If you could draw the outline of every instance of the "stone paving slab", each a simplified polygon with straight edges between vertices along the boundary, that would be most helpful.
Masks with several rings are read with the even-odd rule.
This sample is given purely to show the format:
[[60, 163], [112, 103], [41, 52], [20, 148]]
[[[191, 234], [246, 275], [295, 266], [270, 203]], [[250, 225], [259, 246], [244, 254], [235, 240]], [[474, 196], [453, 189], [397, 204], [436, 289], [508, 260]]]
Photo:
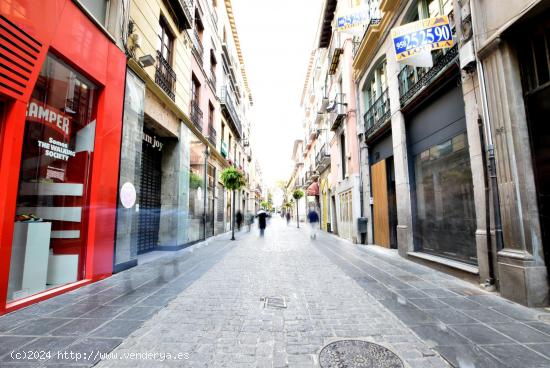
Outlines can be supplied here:
[[397, 255], [396, 251], [373, 246], [353, 245], [331, 235], [325, 235], [314, 244], [320, 250], [376, 299], [455, 367], [511, 367], [532, 367], [537, 368], [550, 367], [550, 354], [547, 349], [550, 345], [550, 325], [541, 320], [547, 320], [550, 316], [545, 310], [528, 308], [499, 297], [496, 293], [488, 293], [469, 283], [425, 266], [407, 260]]
[[[275, 219], [263, 239], [254, 234], [238, 234], [238, 245], [220, 261], [114, 350], [119, 357], [125, 354], [185, 353], [188, 359], [165, 361], [102, 360], [98, 367], [317, 367], [319, 351], [328, 343], [342, 339], [362, 339], [385, 346], [394, 352], [410, 367], [448, 367], [447, 363], [432, 349], [382, 305], [313, 245], [305, 232], [286, 225]], [[285, 297], [287, 308], [269, 308], [262, 300], [266, 297]]]
[[[221, 260], [235, 245], [229, 241], [229, 235], [224, 235], [203, 243], [120, 273], [109, 278], [0, 317], [0, 367], [18, 366], [16, 367], [71, 366], [88, 367], [93, 365], [130, 335], [217, 262]], [[64, 356], [65, 352], [73, 352], [73, 356]]]

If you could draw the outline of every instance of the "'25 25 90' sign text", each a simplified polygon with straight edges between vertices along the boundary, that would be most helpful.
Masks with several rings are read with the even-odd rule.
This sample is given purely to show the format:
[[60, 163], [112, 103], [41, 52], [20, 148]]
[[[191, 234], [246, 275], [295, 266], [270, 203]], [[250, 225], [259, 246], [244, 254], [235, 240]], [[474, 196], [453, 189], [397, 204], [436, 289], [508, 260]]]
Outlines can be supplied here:
[[447, 15], [438, 17], [425, 19], [392, 29], [392, 37], [397, 60], [402, 60], [415, 55], [423, 51], [452, 47], [453, 45], [452, 33]]

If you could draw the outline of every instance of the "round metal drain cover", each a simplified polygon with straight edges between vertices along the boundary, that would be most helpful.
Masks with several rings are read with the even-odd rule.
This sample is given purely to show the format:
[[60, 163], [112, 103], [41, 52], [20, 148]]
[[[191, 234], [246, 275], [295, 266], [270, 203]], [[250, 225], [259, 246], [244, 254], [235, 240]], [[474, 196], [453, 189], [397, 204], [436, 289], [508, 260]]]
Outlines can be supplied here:
[[397, 355], [388, 349], [375, 343], [359, 340], [340, 340], [326, 345], [321, 351], [319, 355], [320, 366], [324, 368], [352, 368], [356, 367], [369, 368], [404, 368], [403, 362]]

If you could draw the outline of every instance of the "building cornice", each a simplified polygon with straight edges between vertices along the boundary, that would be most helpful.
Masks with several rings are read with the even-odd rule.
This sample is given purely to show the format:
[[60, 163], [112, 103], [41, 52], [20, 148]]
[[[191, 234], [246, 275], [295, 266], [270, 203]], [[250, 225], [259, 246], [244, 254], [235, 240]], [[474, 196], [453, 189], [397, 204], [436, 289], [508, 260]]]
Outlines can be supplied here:
[[229, 20], [230, 24], [235, 45], [237, 50], [237, 54], [239, 59], [239, 63], [241, 64], [241, 73], [245, 86], [245, 88], [249, 97], [249, 101], [252, 105], [253, 103], [252, 95], [248, 83], [246, 72], [244, 65], [244, 58], [243, 58], [236, 26], [234, 15], [232, 7], [231, 0], [224, 0]]
[[379, 41], [381, 36], [385, 31], [391, 22], [395, 15], [395, 14], [399, 0], [382, 0], [380, 4], [380, 10], [382, 13], [382, 19], [379, 24], [371, 24], [363, 36], [357, 52], [354, 58], [352, 66], [353, 70], [353, 77], [356, 81], [360, 79], [366, 67], [371, 63], [373, 58], [377, 51], [376, 45]]

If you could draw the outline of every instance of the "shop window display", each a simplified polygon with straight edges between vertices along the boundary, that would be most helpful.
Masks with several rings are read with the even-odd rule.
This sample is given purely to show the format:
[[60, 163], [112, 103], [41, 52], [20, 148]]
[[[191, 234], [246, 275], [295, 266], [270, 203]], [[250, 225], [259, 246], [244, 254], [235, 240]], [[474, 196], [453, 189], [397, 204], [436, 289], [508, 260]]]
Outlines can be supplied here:
[[430, 147], [415, 157], [416, 197], [416, 206], [417, 212], [415, 237], [417, 245], [422, 251], [472, 264], [477, 264], [477, 256], [475, 239], [476, 221], [471, 171], [466, 134], [462, 133], [437, 145]]
[[54, 56], [50, 54], [44, 63], [27, 108], [13, 239], [8, 294], [8, 302], [39, 293], [47, 289], [82, 280], [87, 236], [87, 215], [89, 200], [89, 180], [92, 167], [95, 133], [96, 98], [97, 90], [95, 85]]

